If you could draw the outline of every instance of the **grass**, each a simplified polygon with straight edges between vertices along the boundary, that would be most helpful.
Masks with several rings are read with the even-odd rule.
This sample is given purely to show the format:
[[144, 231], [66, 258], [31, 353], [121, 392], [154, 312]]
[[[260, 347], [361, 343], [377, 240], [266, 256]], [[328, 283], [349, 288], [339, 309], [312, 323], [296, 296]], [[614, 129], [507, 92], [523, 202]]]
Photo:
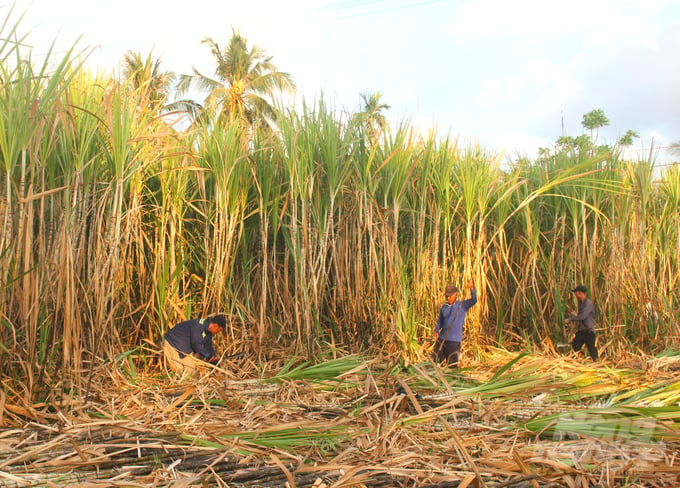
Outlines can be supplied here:
[[[223, 312], [233, 317], [227, 334], [235, 341], [254, 331], [259, 354], [265, 358], [269, 343], [286, 344], [294, 354], [309, 359], [322, 352], [325, 343], [343, 346], [356, 353], [377, 348], [389, 353], [400, 350], [402, 365], [422, 360], [420, 345], [429, 334], [445, 283], [474, 279], [480, 302], [470, 311], [466, 328], [468, 344], [476, 351], [495, 343], [519, 347], [563, 339], [567, 332], [559, 324], [576, 307], [564, 292], [580, 282], [587, 284], [601, 311], [600, 327], [611, 349], [623, 350], [633, 345], [650, 353], [677, 344], [680, 270], [678, 255], [677, 171], [673, 166], [653, 180], [654, 161], [620, 161], [616, 152], [590, 157], [560, 153], [502, 168], [502, 156], [474, 145], [466, 147], [433, 133], [423, 137], [405, 122], [376, 134], [354, 113], [337, 110], [325, 100], [280, 112], [274, 128], [238, 120], [197, 123], [180, 133], [167, 124], [162, 102], [144, 103], [147, 83], [137, 77], [121, 80], [88, 74], [69, 54], [33, 68], [16, 44], [3, 43], [0, 132], [0, 222], [0, 304], [7, 327], [0, 328], [0, 367], [6, 375], [28, 378], [30, 395], [43, 394], [37, 385], [44, 376], [70, 375], [69, 382], [87, 377], [85, 365], [95, 358], [113, 359], [132, 343], [157, 340], [171, 325], [192, 316]], [[3, 367], [25, 361], [22, 368]]]
[[[15, 395], [4, 405], [6, 428], [0, 431], [3, 446], [9, 449], [0, 469], [5, 479], [29, 480], [44, 472], [68, 478], [78, 472], [78, 479], [155, 481], [159, 487], [182, 481], [188, 486], [240, 482], [245, 486], [276, 486], [281, 476], [299, 486], [312, 486], [320, 481], [381, 486], [389, 476], [392, 486], [431, 486], [468, 480], [491, 486], [531, 479], [541, 485], [572, 486], [599, 483], [621, 486], [673, 486], [679, 472], [671, 453], [680, 447], [680, 404], [677, 399], [679, 356], [667, 354], [659, 357], [622, 358], [621, 363], [591, 364], [572, 358], [488, 350], [484, 363], [464, 357], [466, 369], [448, 372], [427, 361], [396, 369], [392, 360], [339, 354], [328, 361], [300, 361], [276, 354], [265, 375], [249, 356], [181, 385], [148, 368], [131, 375], [128, 359], [136, 360], [137, 350], [121, 356], [114, 366], [99, 369], [87, 398], [77, 392], [54, 392], [49, 404], [28, 404]], [[60, 435], [49, 426], [61, 418], [67, 435]], [[131, 466], [123, 472], [108, 472], [111, 463]], [[25, 424], [41, 447], [25, 439]], [[640, 361], [643, 368], [630, 368], [625, 362]], [[617, 395], [611, 395], [611, 384], [618, 384]], [[48, 462], [53, 457], [61, 460], [56, 466]]]
[[[406, 122], [376, 131], [361, 114], [336, 109], [325, 100], [281, 109], [270, 125], [236, 118], [211, 119], [206, 111], [185, 130], [176, 132], [168, 122], [170, 104], [147, 91], [167, 74], [149, 70], [124, 79], [87, 73], [68, 50], [58, 59], [51, 52], [38, 64], [22, 46], [31, 44], [8, 18], [0, 29], [0, 417], [12, 446], [33, 445], [25, 455], [42, 474], [51, 466], [35, 444], [14, 442], [14, 429], [29, 426], [64, 451], [61, 458], [100, 463], [105, 449], [97, 442], [73, 453], [54, 432], [72, 426], [81, 434], [97, 423], [114, 438], [149, 429], [186, 435], [175, 449], [187, 450], [187, 439], [229, 451], [240, 438], [292, 486], [291, 470], [311, 476], [314, 461], [340, 486], [366, 480], [367, 470], [354, 470], [360, 459], [378, 481], [389, 484], [386, 475], [435, 484], [444, 479], [510, 482], [513, 476], [541, 476], [572, 487], [609, 476], [624, 483], [650, 475], [653, 470], [631, 473], [623, 461], [614, 468], [563, 458], [563, 443], [593, 441], [604, 454], [641, 434], [661, 478], [676, 468], [663, 459], [664, 443], [675, 445], [678, 382], [664, 373], [675, 365], [675, 351], [680, 340], [680, 253], [677, 166], [658, 172], [653, 160], [621, 161], [619, 152], [559, 151], [501, 167], [502, 155], [432, 133], [424, 137]], [[229, 328], [217, 348], [231, 353], [240, 346], [250, 354], [235, 376], [223, 370], [172, 389], [137, 345], [155, 342], [179, 320], [222, 312], [230, 316]], [[461, 285], [471, 277], [480, 297], [465, 321], [468, 368], [449, 373], [429, 363], [424, 343], [430, 338], [445, 283]], [[593, 366], [555, 357], [553, 344], [570, 334], [561, 324], [577, 306], [565, 292], [579, 282], [587, 285], [601, 312], [597, 328], [605, 360]], [[0, 474], [15, 483], [3, 466], [21, 471], [21, 460], [8, 452]], [[528, 450], [538, 441], [546, 452], [559, 452], [559, 462]], [[300, 433], [276, 428], [301, 421]], [[533, 354], [508, 354], [506, 350], [538, 351], [552, 360]], [[339, 429], [332, 427], [339, 418], [353, 420]], [[481, 420], [488, 441], [475, 430]], [[178, 476], [171, 467], [157, 476]]]

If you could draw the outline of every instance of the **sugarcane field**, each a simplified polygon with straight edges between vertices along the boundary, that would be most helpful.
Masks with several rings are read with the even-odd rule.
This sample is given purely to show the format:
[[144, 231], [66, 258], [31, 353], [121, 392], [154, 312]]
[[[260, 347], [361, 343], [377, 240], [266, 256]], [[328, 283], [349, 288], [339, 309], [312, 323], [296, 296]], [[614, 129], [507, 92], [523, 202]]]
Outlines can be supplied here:
[[[170, 73], [154, 55], [128, 50], [117, 73], [90, 71], [79, 48], [39, 55], [30, 49], [29, 32], [10, 9], [0, 33], [0, 487], [519, 488], [680, 487], [680, 164], [656, 165], [654, 150], [638, 158], [627, 157], [625, 137], [615, 144], [597, 143], [596, 130], [609, 123], [602, 109], [585, 113], [579, 137], [564, 137], [534, 158], [507, 159], [503, 153], [436, 132], [422, 133], [409, 122], [387, 123], [382, 93], [363, 94], [360, 109], [342, 108], [325, 99], [283, 105], [297, 90], [295, 79], [234, 28], [201, 48], [215, 56], [214, 75]], [[203, 89], [198, 101], [188, 96]]]

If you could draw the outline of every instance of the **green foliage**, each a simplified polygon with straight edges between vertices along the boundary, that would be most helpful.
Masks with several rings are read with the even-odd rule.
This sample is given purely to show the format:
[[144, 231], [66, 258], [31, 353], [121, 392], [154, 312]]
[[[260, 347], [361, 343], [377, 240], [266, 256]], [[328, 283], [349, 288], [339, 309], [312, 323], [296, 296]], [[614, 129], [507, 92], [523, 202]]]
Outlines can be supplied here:
[[638, 133], [638, 132], [629, 129], [626, 132], [619, 140], [618, 143], [619, 146], [630, 146], [634, 144], [635, 139], [637, 139], [640, 137]]
[[291, 380], [307, 380], [311, 382], [321, 383], [337, 381], [347, 381], [342, 377], [349, 372], [353, 371], [358, 368], [363, 369], [364, 363], [363, 359], [357, 355], [348, 355], [343, 357], [317, 362], [305, 361], [299, 364], [295, 365], [297, 361], [296, 357], [291, 358], [278, 373], [266, 381], [277, 382]]
[[680, 433], [677, 429], [676, 425], [680, 415], [680, 410], [676, 407], [665, 408], [661, 407], [633, 408], [623, 407], [593, 408], [540, 417], [529, 421], [525, 424], [528, 429], [544, 436], [572, 436], [577, 435], [622, 442], [634, 440], [642, 442], [659, 441], [677, 441], [680, 437]]
[[589, 130], [595, 130], [605, 126], [609, 125], [610, 121], [609, 120], [604, 113], [603, 109], [595, 109], [590, 112], [583, 115], [582, 122], [583, 127]]
[[[591, 132], [592, 143], [595, 144], [597, 137], [597, 133], [601, 127], [609, 125], [609, 120], [604, 113], [603, 109], [595, 109], [590, 112], [583, 115], [582, 122], [583, 127]], [[593, 133], [596, 135], [593, 138]]]
[[295, 84], [290, 74], [278, 70], [272, 60], [263, 50], [256, 46], [249, 47], [247, 40], [239, 32], [233, 31], [227, 46], [223, 50], [216, 41], [208, 37], [201, 41], [209, 47], [216, 64], [214, 76], [207, 76], [194, 69], [193, 75], [180, 75], [177, 91], [181, 96], [193, 88], [207, 93], [202, 109], [201, 120], [207, 125], [227, 123], [239, 119], [250, 124], [271, 123], [276, 116], [271, 97], [278, 92], [294, 92]]
[[[400, 364], [414, 364], [428, 353], [420, 346], [430, 337], [445, 283], [474, 280], [480, 300], [466, 319], [467, 351], [478, 355], [484, 345], [497, 343], [521, 349], [528, 340], [537, 344], [565, 337], [563, 318], [575, 306], [563, 294], [578, 281], [587, 285], [602, 308], [601, 330], [612, 348], [634, 345], [652, 350], [677, 345], [680, 279], [679, 198], [677, 167], [659, 171], [653, 161], [625, 161], [618, 147], [597, 146], [587, 135], [563, 138], [534, 161], [523, 158], [504, 168], [500, 154], [433, 134], [422, 136], [405, 121], [390, 129], [380, 122], [387, 105], [378, 95], [365, 97], [361, 113], [338, 111], [324, 100], [272, 112], [277, 123], [267, 126], [225, 113], [181, 132], [175, 131], [163, 104], [163, 72], [153, 58], [129, 57], [127, 82], [89, 74], [66, 59], [34, 68], [8, 40], [0, 46], [2, 76], [0, 105], [0, 310], [0, 368], [5, 372], [18, 361], [31, 372], [31, 392], [43, 366], [49, 378], [59, 370], [82, 379], [83, 358], [114, 356], [145, 338], [154, 341], [172, 324], [191, 315], [224, 311], [237, 318], [228, 332], [234, 341], [254, 334], [256, 348], [275, 340], [303, 358], [318, 357], [325, 344], [338, 344], [357, 354], [370, 347], [398, 355]], [[213, 45], [224, 88], [245, 71], [244, 59], [260, 61], [261, 89], [269, 95], [290, 83], [265, 76], [273, 70], [270, 59], [237, 38], [224, 51]], [[584, 127], [593, 131], [608, 122], [600, 110], [584, 115]], [[332, 374], [306, 365], [280, 375]], [[510, 389], [522, 383], [504, 376]]]

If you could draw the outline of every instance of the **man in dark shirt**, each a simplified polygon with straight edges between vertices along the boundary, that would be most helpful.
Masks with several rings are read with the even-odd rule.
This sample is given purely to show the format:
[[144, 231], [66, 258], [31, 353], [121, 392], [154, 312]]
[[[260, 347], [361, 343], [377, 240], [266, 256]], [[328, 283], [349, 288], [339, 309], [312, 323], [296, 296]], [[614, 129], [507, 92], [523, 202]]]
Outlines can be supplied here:
[[179, 323], [170, 329], [164, 336], [164, 356], [169, 367], [174, 371], [181, 373], [186, 369], [193, 370], [196, 366], [195, 359], [217, 365], [218, 359], [213, 346], [213, 335], [226, 330], [226, 317], [222, 315], [216, 315], [212, 317], [188, 320]]
[[567, 322], [578, 322], [578, 329], [572, 341], [572, 349], [578, 353], [584, 344], [586, 345], [590, 356], [593, 360], [598, 360], [598, 351], [596, 345], [595, 320], [595, 308], [593, 302], [586, 296], [587, 288], [583, 285], [578, 285], [571, 291], [579, 301], [578, 314], [566, 319]]

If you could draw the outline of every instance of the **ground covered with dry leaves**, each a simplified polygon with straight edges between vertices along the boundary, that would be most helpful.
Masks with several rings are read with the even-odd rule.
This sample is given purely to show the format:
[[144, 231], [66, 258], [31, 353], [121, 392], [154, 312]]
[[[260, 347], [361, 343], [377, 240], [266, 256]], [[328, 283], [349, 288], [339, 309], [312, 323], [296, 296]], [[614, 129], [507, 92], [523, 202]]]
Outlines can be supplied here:
[[496, 487], [680, 486], [680, 357], [672, 354], [626, 361], [593, 363], [573, 356], [521, 354], [495, 350], [453, 372], [428, 362], [410, 365], [337, 352], [318, 362], [287, 357], [262, 363], [247, 357], [223, 361], [219, 367], [192, 378], [170, 379], [160, 366], [139, 368], [139, 350], [95, 369], [88, 382], [78, 388], [55, 388], [47, 402], [32, 405], [6, 394], [0, 403], [0, 486], [139, 487]]

